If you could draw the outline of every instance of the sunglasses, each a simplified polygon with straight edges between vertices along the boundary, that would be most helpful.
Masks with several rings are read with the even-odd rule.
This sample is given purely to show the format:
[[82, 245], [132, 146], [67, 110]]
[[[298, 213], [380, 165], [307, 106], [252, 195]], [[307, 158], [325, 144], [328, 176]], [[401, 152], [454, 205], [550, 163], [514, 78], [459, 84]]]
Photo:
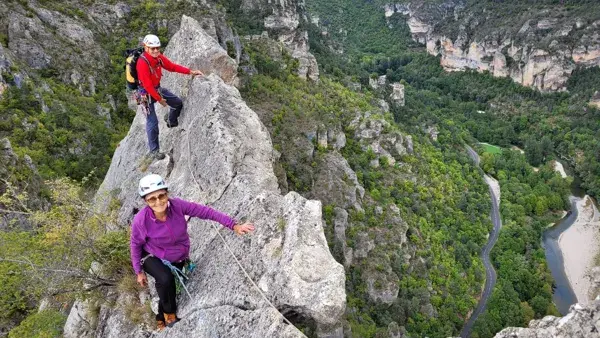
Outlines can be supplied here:
[[160, 47], [149, 47], [148, 46], [149, 50], [153, 51], [157, 51], [160, 50]]
[[152, 204], [153, 205], [157, 203], [158, 201], [163, 202], [165, 202], [168, 198], [168, 193], [160, 193], [162, 194], [145, 199], [148, 204]]

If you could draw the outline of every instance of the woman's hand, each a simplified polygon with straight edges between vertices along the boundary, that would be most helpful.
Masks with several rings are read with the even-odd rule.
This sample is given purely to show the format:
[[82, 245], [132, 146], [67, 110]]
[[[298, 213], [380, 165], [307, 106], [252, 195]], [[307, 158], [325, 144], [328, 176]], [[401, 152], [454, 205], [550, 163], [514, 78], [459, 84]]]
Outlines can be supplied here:
[[247, 233], [249, 233], [255, 230], [254, 224], [247, 222], [242, 224], [237, 224], [233, 227], [233, 231], [238, 235], [243, 235]]
[[143, 272], [141, 272], [136, 275], [137, 282], [140, 286], [145, 287], [147, 283], [147, 278], [145, 273]]

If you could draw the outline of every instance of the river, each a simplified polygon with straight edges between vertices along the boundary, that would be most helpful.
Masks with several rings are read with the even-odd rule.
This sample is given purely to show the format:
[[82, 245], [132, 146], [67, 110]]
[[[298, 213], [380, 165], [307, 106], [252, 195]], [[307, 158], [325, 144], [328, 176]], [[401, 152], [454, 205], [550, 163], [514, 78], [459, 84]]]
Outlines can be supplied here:
[[[567, 172], [574, 178], [571, 188], [571, 196], [568, 197], [571, 204], [570, 211], [560, 220], [556, 224], [544, 231], [542, 238], [542, 244], [544, 248], [548, 266], [552, 274], [555, 281], [555, 286], [553, 296], [553, 300], [562, 315], [566, 315], [571, 305], [577, 303], [577, 298], [571, 286], [565, 270], [563, 255], [558, 242], [561, 234], [569, 228], [576, 221], [578, 216], [577, 203], [582, 200], [585, 195], [585, 191], [581, 188], [579, 178], [575, 175], [567, 167]], [[491, 250], [498, 239], [499, 231], [502, 225], [499, 213], [498, 199], [495, 195], [489, 180], [485, 179], [489, 187], [492, 204], [491, 217], [493, 224], [493, 228], [486, 245], [482, 253], [482, 257], [486, 273], [486, 282], [480, 299], [474, 311], [460, 333], [460, 337], [465, 338], [469, 336], [473, 326], [478, 317], [484, 312], [496, 281], [496, 273], [490, 261], [489, 255]], [[479, 156], [471, 147], [466, 146], [469, 155], [477, 166], [479, 166], [480, 160]]]
[[560, 235], [570, 227], [577, 219], [578, 213], [576, 205], [583, 197], [585, 193], [580, 186], [580, 181], [577, 176], [570, 174], [575, 177], [571, 186], [571, 196], [568, 197], [571, 204], [571, 208], [567, 215], [543, 233], [542, 240], [542, 244], [544, 248], [548, 266], [552, 274], [555, 281], [555, 285], [553, 299], [559, 311], [562, 315], [566, 315], [571, 305], [577, 303], [577, 298], [571, 286], [565, 271], [563, 255], [558, 243]]

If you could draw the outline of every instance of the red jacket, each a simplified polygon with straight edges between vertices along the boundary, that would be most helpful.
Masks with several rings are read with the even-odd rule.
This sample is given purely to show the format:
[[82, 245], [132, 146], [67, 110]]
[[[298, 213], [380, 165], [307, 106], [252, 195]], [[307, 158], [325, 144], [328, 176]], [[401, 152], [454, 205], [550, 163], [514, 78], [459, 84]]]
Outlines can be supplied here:
[[[162, 68], [166, 69], [167, 71], [185, 74], [190, 74], [190, 69], [172, 62], [161, 53], [156, 59], [146, 52], [144, 52], [138, 59], [136, 66], [137, 73], [139, 81], [143, 87], [156, 101], [160, 101], [161, 97], [156, 88], [160, 87], [160, 82], [162, 75]], [[149, 63], [153, 70], [152, 72], [147, 64]], [[144, 56], [148, 61], [148, 63], [143, 59]]]

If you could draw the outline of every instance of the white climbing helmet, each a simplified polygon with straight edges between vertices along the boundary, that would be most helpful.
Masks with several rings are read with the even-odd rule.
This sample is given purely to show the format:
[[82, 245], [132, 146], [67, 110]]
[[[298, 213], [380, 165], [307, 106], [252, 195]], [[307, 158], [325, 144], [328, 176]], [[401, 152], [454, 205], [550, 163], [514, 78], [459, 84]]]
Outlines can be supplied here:
[[149, 34], [144, 37], [143, 44], [148, 47], [160, 47], [161, 45], [160, 40], [157, 36], [152, 34]]
[[139, 183], [139, 196], [143, 197], [148, 194], [156, 191], [164, 189], [168, 189], [168, 186], [161, 176], [156, 174], [151, 174], [142, 178]]

